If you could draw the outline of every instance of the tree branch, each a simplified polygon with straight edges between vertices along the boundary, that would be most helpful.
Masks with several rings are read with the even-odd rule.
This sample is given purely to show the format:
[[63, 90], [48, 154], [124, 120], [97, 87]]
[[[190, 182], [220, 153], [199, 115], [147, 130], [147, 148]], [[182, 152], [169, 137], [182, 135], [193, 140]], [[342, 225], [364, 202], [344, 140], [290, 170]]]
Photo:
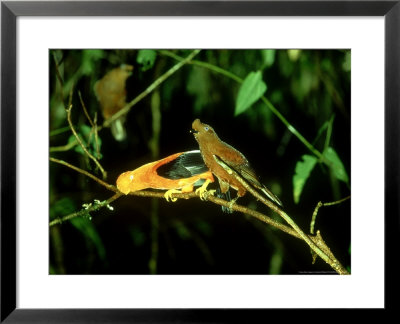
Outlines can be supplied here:
[[[328, 247], [324, 248], [320, 248], [309, 236], [304, 233], [301, 229], [292, 219], [292, 218], [270, 200], [266, 198], [260, 194], [254, 189], [239, 175], [225, 163], [220, 159], [214, 155], [216, 162], [222, 167], [231, 175], [243, 185], [252, 195], [278, 214], [295, 230], [302, 240], [303, 240], [309, 245], [311, 249], [327, 263], [336, 271], [341, 274], [348, 274], [347, 270], [338, 262], [336, 258], [331, 258], [324, 250], [331, 252]], [[324, 241], [322, 239], [317, 241], [324, 245]]]

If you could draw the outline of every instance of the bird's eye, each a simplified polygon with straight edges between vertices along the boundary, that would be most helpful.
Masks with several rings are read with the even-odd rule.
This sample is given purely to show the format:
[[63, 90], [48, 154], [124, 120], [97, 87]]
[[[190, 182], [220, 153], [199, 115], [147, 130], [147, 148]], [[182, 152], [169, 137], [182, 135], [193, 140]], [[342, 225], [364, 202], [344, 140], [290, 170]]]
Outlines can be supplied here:
[[209, 129], [209, 127], [207, 126], [203, 128], [205, 129], [203, 130], [208, 131]]

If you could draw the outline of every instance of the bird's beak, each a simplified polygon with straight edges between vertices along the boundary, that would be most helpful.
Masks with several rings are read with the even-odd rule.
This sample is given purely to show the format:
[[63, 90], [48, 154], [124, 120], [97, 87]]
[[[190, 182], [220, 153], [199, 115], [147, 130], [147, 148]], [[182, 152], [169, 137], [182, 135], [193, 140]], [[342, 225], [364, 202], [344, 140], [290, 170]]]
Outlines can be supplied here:
[[198, 133], [198, 131], [193, 129], [192, 130], [191, 128], [190, 133], [194, 134]]

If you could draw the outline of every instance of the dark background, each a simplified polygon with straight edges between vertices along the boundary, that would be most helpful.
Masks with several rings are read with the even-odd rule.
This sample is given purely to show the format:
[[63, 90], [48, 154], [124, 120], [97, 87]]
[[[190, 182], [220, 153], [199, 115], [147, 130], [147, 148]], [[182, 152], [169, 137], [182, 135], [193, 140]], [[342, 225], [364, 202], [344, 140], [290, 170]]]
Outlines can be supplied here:
[[[50, 273], [55, 274], [287, 274], [332, 270], [320, 258], [313, 265], [309, 247], [303, 242], [246, 215], [235, 212], [231, 214], [222, 213], [220, 206], [197, 199], [179, 200], [175, 203], [168, 203], [164, 200], [144, 197], [124, 196], [112, 203], [113, 211], [104, 208], [85, 217], [76, 218], [50, 228]], [[153, 118], [152, 93], [131, 108], [126, 120], [127, 138], [124, 142], [116, 142], [108, 128], [100, 130], [102, 165], [108, 172], [107, 182], [114, 184], [119, 174], [174, 153], [196, 149], [198, 145], [190, 131], [194, 119], [199, 118], [213, 127], [221, 139], [233, 146], [245, 155], [266, 186], [279, 196], [287, 212], [304, 231], [308, 233], [312, 213], [317, 203], [334, 201], [350, 195], [350, 185], [336, 179], [324, 163], [317, 164], [306, 183], [297, 205], [293, 199], [293, 179], [296, 164], [304, 154], [313, 155], [269, 109], [260, 99], [243, 113], [235, 117], [235, 106], [240, 84], [221, 73], [193, 64], [187, 64], [161, 84], [156, 90], [160, 96], [161, 132], [156, 146], [149, 145], [153, 134]], [[235, 74], [244, 80], [251, 71], [262, 71], [263, 80], [268, 88], [264, 95], [301, 135], [322, 152], [326, 138], [326, 131], [323, 127], [333, 117], [332, 132], [329, 145], [335, 149], [350, 178], [350, 50], [203, 50], [194, 58]], [[66, 145], [73, 135], [68, 127], [65, 110], [71, 93], [73, 123], [84, 137], [83, 125], [89, 125], [79, 101], [79, 90], [91, 117], [97, 112], [99, 126], [103, 121], [93, 89], [94, 83], [110, 70], [124, 63], [134, 65], [134, 71], [126, 83], [128, 102], [137, 96], [166, 71], [179, 62], [162, 51], [116, 50], [52, 50], [49, 54], [50, 72], [50, 156], [66, 161], [101, 177], [93, 162], [75, 147], [62, 151], [55, 151], [51, 148]], [[109, 198], [114, 194], [92, 180], [64, 166], [50, 163], [50, 221], [82, 209], [82, 204]], [[345, 267], [350, 271], [350, 199], [341, 204], [320, 209], [316, 224], [328, 246]], [[248, 194], [236, 202], [277, 219], [280, 219]], [[191, 50], [171, 51], [182, 57], [189, 55]], [[63, 81], [62, 88], [57, 73]]]

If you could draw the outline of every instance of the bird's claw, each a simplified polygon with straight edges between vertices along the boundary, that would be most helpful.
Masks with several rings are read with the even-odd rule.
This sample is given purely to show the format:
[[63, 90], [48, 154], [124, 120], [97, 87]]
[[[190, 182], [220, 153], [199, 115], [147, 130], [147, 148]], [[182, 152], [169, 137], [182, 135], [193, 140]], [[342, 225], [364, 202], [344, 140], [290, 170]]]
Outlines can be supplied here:
[[211, 182], [208, 178], [206, 181], [200, 188], [196, 189], [195, 193], [199, 196], [201, 200], [205, 201], [209, 195], [214, 195], [216, 191], [217, 190], [211, 190], [207, 191], [207, 187], [210, 182]]
[[164, 195], [164, 197], [168, 203], [169, 201], [173, 202], [175, 202], [179, 199], [172, 197], [172, 194], [177, 193], [181, 193], [181, 191], [175, 189], [171, 189], [171, 190], [166, 191]]
[[200, 199], [204, 201], [208, 199], [206, 198], [210, 195], [214, 195], [216, 191], [217, 190], [208, 190], [202, 186], [203, 187], [197, 188], [195, 192], [198, 196], [199, 194]]
[[232, 209], [234, 204], [235, 204], [237, 199], [239, 198], [237, 196], [235, 199], [231, 200], [228, 206], [229, 210], [232, 211], [234, 210]]

